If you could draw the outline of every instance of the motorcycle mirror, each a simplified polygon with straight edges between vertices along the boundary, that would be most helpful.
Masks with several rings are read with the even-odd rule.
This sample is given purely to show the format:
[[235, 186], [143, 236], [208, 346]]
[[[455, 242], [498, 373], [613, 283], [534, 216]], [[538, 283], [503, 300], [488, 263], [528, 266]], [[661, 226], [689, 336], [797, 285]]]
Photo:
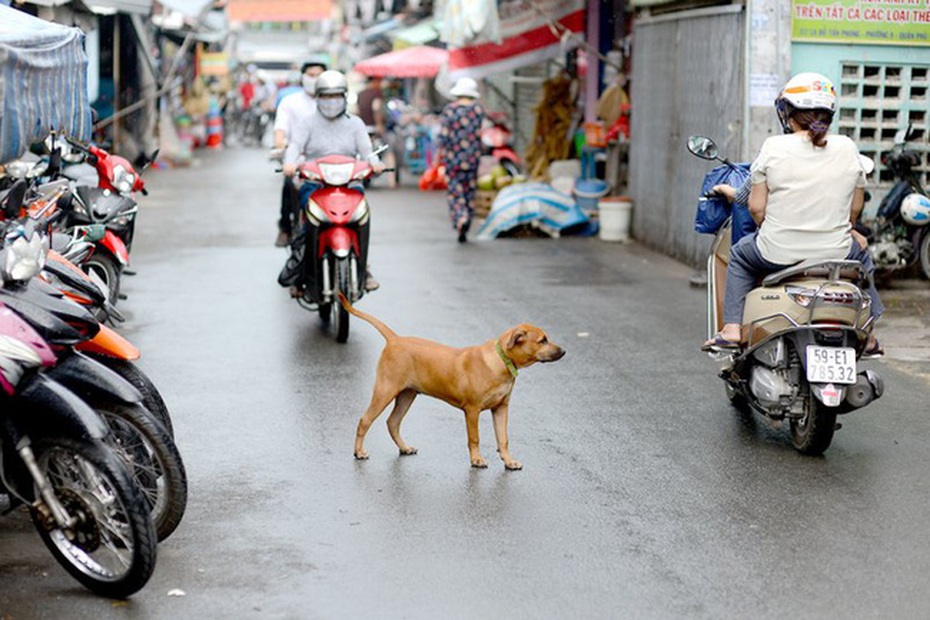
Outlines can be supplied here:
[[6, 219], [12, 219], [18, 217], [24, 201], [26, 192], [28, 188], [28, 182], [23, 179], [18, 179], [9, 189], [6, 195], [0, 201], [0, 206]]
[[61, 167], [61, 161], [62, 155], [60, 147], [57, 146], [52, 149], [46, 169], [45, 174], [51, 177], [56, 177], [60, 173]]
[[702, 136], [692, 136], [688, 138], [687, 146], [688, 150], [693, 154], [703, 159], [710, 160], [714, 160], [718, 158], [718, 151], [715, 142], [710, 138]]

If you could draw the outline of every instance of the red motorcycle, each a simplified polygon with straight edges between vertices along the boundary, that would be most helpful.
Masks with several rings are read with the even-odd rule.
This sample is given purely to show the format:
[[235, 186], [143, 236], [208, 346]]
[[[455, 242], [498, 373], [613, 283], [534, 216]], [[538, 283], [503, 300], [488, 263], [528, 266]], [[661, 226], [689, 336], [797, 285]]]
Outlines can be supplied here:
[[[61, 172], [73, 181], [75, 186], [74, 196], [65, 226], [103, 224], [106, 228], [104, 237], [96, 243], [96, 250], [83, 266], [86, 270], [95, 272], [108, 285], [111, 301], [115, 304], [118, 298], [120, 277], [129, 264], [129, 254], [134, 233], [135, 219], [138, 208], [135, 193], [147, 194], [143, 179], [128, 160], [91, 144], [84, 144], [65, 136], [66, 143], [83, 154], [85, 162], [93, 166], [97, 175], [84, 175], [72, 172], [69, 166]], [[157, 156], [157, 150], [147, 159], [146, 168]]]
[[493, 112], [488, 112], [486, 116], [487, 124], [481, 129], [480, 134], [484, 154], [493, 156], [497, 164], [502, 166], [512, 178], [522, 173], [522, 160], [513, 148], [513, 134], [506, 122], [506, 117], [503, 113]]
[[302, 182], [315, 184], [301, 211], [300, 232], [291, 244], [294, 254], [285, 269], [279, 282], [284, 285], [293, 285], [292, 294], [303, 307], [317, 311], [324, 322], [331, 323], [338, 343], [347, 342], [349, 331], [349, 314], [339, 301], [340, 292], [353, 303], [364, 295], [367, 272], [370, 214], [363, 183], [374, 175], [374, 170], [368, 162], [340, 155], [331, 155], [303, 163], [298, 167], [297, 176]]

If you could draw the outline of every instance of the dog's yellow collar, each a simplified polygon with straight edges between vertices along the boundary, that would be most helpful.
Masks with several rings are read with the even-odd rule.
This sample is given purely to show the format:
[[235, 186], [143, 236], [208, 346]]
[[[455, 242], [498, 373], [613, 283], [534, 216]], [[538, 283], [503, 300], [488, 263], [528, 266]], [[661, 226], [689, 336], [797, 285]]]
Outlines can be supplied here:
[[500, 341], [496, 341], [496, 350], [498, 354], [511, 374], [513, 378], [516, 378], [518, 374], [518, 371], [512, 360], [506, 355], [500, 343]]

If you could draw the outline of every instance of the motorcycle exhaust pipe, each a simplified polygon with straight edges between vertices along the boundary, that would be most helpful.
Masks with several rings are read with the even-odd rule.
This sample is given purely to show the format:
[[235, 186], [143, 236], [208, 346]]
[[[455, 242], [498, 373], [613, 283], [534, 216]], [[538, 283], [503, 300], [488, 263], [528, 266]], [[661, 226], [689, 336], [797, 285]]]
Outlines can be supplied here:
[[863, 407], [882, 396], [884, 389], [884, 381], [878, 373], [872, 370], [867, 370], [859, 373], [855, 384], [848, 386], [845, 401], [851, 408], [855, 409]]

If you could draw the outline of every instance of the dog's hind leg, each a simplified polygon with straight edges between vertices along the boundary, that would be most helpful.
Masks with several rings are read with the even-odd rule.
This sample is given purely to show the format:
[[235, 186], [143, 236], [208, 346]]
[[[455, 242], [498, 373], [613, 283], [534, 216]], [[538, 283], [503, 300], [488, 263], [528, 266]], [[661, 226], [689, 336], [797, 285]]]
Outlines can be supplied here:
[[398, 447], [401, 455], [412, 455], [417, 453], [417, 449], [406, 444], [402, 438], [400, 432], [400, 427], [403, 419], [417, 395], [416, 391], [408, 388], [399, 393], [396, 397], [394, 407], [387, 421], [387, 427], [392, 438]]
[[366, 411], [361, 417], [358, 423], [354, 451], [355, 458], [361, 460], [367, 459], [368, 455], [363, 446], [365, 436], [373, 423], [377, 418], [398, 395], [398, 393], [392, 389], [376, 385], [371, 401]]

